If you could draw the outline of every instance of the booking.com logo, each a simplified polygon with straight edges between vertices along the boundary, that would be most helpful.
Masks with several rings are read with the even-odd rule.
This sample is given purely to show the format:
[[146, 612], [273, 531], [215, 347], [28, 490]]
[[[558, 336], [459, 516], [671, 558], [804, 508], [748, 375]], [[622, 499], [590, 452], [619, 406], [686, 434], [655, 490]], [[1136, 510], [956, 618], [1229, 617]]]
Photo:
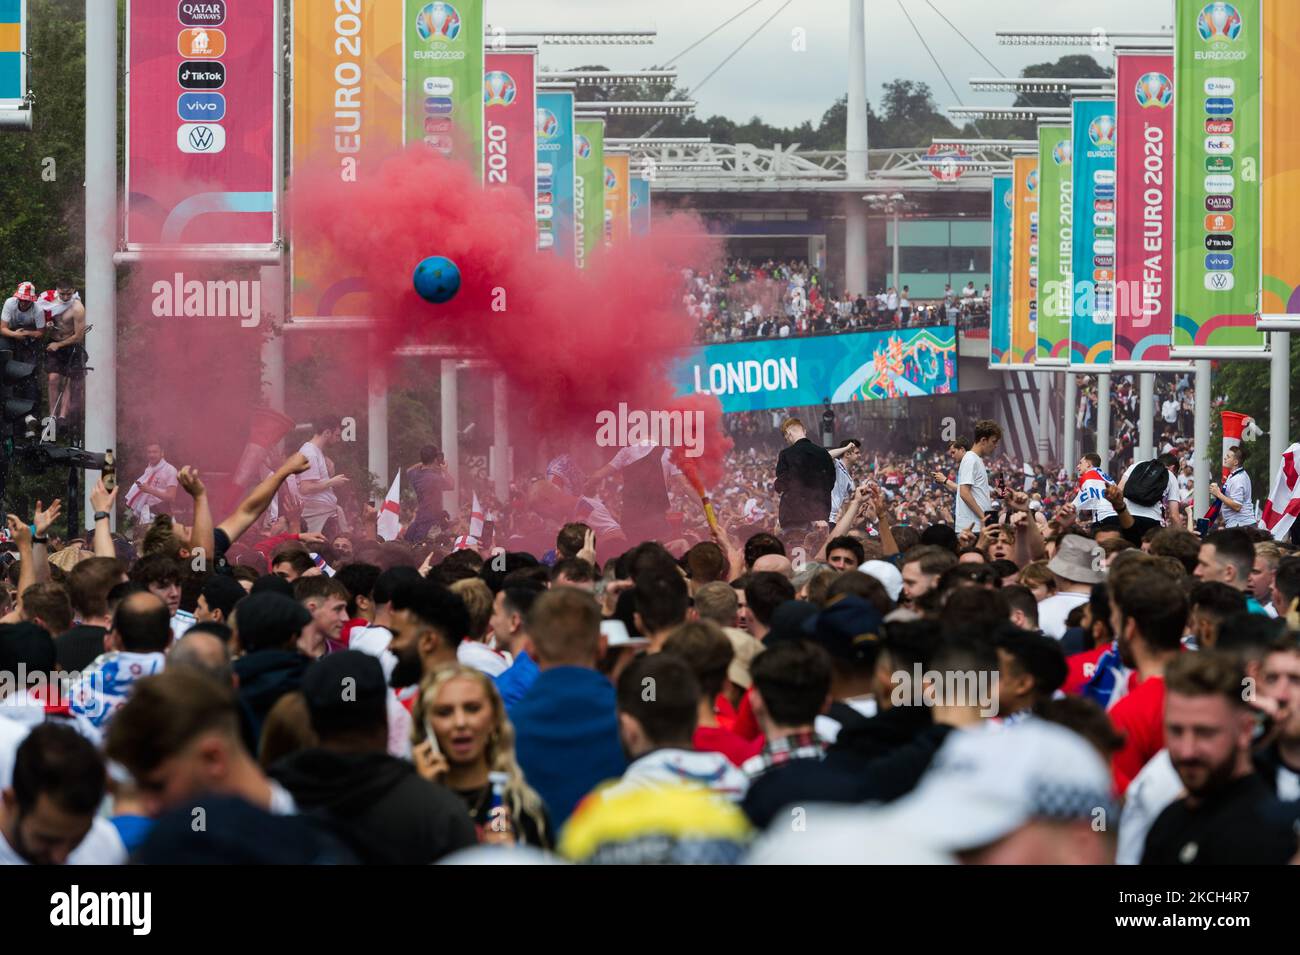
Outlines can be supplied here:
[[630, 410], [625, 402], [620, 402], [616, 410], [603, 410], [597, 413], [595, 421], [597, 427], [596, 442], [599, 447], [626, 447], [655, 445], [666, 448], [682, 448], [686, 458], [699, 458], [703, 453], [704, 429], [704, 416], [702, 411], [660, 410]]

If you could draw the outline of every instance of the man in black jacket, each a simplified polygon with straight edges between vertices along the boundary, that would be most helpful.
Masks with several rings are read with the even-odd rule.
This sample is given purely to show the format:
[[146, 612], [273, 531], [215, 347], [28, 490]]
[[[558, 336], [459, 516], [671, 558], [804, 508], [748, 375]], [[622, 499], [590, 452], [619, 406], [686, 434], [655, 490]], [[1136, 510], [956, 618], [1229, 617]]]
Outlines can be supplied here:
[[803, 424], [797, 418], [788, 418], [781, 424], [782, 435], [790, 446], [780, 451], [773, 488], [780, 494], [779, 521], [783, 531], [806, 532], [815, 522], [828, 522], [831, 509], [831, 495], [837, 478], [834, 462], [827, 450], [813, 443], [808, 437]]
[[251, 753], [257, 754], [263, 720], [283, 694], [297, 690], [311, 659], [298, 650], [298, 638], [311, 621], [311, 615], [300, 603], [279, 593], [254, 593], [240, 602], [235, 615], [235, 637], [245, 654], [234, 662], [240, 702], [246, 708], [249, 721], [245, 742]]
[[456, 850], [477, 844], [474, 825], [460, 800], [450, 790], [423, 779], [410, 763], [387, 754], [386, 682], [377, 658], [352, 650], [327, 655], [310, 666], [301, 684], [313, 727], [321, 746], [297, 752], [278, 762], [269, 772], [292, 794], [301, 812], [324, 818], [364, 863], [429, 864]]

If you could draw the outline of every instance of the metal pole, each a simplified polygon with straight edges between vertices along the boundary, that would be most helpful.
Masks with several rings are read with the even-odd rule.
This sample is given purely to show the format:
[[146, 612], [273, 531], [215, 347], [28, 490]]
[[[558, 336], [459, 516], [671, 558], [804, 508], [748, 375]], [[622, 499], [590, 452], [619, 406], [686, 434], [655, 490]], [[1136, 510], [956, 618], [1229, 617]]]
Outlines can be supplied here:
[[[1290, 444], [1289, 427], [1290, 403], [1289, 397], [1290, 377], [1290, 332], [1271, 332], [1270, 337], [1271, 355], [1270, 366], [1271, 372], [1269, 413], [1270, 455], [1270, 468], [1278, 468], [1283, 455]], [[1276, 476], [1270, 470], [1270, 484]]]
[[[85, 256], [86, 298], [95, 329], [88, 341], [92, 370], [86, 377], [85, 394], [86, 449], [118, 452], [116, 426], [117, 388], [116, 275], [113, 256], [118, 237], [117, 134], [119, 77], [118, 72], [118, 4], [101, 0], [86, 0], [85, 209]], [[89, 497], [94, 483], [87, 474], [83, 512], [90, 516], [94, 510]], [[116, 527], [115, 513], [110, 523]]]
[[[846, 144], [846, 172], [849, 182], [865, 184], [868, 176], [868, 110], [866, 84], [865, 0], [849, 0], [849, 60], [847, 84]], [[868, 214], [859, 195], [845, 195], [845, 290], [855, 294], [867, 294]]]
[[1078, 402], [1077, 376], [1068, 370], [1065, 376], [1064, 403], [1064, 435], [1061, 456], [1061, 461], [1068, 471], [1072, 472], [1074, 464], [1077, 459], [1076, 450], [1076, 437]]
[[1139, 403], [1139, 444], [1137, 460], [1146, 461], [1155, 457], [1154, 442], [1155, 398], [1155, 373], [1141, 373], [1139, 379], [1140, 386]]
[[1039, 418], [1038, 441], [1038, 463], [1045, 466], [1050, 463], [1050, 441], [1048, 435], [1050, 424], [1050, 400], [1051, 374], [1041, 371], [1037, 376], [1039, 380]]
[[442, 448], [449, 472], [456, 481], [456, 489], [443, 492], [443, 508], [454, 519], [460, 515], [458, 505], [460, 488], [459, 453], [458, 390], [457, 363], [456, 359], [442, 359], [440, 366], [440, 388]]
[[504, 505], [509, 503], [510, 478], [508, 384], [506, 377], [503, 372], [497, 372], [493, 377], [494, 442], [493, 446], [494, 464], [494, 492], [499, 501]]
[[901, 297], [900, 270], [899, 262], [900, 258], [899, 254], [900, 238], [899, 225], [900, 221], [899, 210], [895, 206], [893, 214], [893, 286], [896, 293]]
[[1209, 484], [1211, 480], [1210, 452], [1211, 398], [1211, 361], [1198, 359], [1195, 363], [1194, 442], [1194, 511], [1196, 516], [1204, 515], [1209, 506]]
[[389, 477], [389, 438], [388, 431], [389, 417], [388, 384], [386, 371], [377, 360], [372, 360], [368, 376], [368, 470], [377, 477], [380, 485], [380, 494], [385, 494], [390, 486]]

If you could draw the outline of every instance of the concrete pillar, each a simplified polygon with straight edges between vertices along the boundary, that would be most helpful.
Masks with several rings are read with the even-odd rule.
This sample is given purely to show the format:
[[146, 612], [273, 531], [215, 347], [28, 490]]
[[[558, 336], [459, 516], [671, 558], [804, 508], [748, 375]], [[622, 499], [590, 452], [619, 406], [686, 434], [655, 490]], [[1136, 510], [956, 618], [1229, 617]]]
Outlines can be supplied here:
[[459, 496], [461, 479], [459, 463], [458, 375], [457, 370], [458, 362], [454, 359], [441, 359], [440, 388], [442, 447], [448, 469], [456, 482], [455, 490], [443, 492], [443, 507], [454, 520], [459, 516]]
[[[85, 447], [92, 451], [118, 450], [116, 432], [117, 389], [116, 272], [113, 257], [118, 236], [117, 134], [119, 77], [118, 70], [118, 4], [86, 0], [85, 212], [84, 217], [86, 298], [88, 321], [95, 326], [86, 343], [93, 372], [87, 373], [85, 385]], [[95, 482], [88, 473], [84, 493], [84, 514], [88, 518], [95, 512], [89, 496]], [[117, 499], [120, 506], [125, 497], [123, 491]], [[110, 522], [116, 527], [115, 513]]]
[[1142, 373], [1139, 377], [1140, 388], [1139, 399], [1139, 443], [1137, 460], [1146, 461], [1155, 457], [1154, 442], [1155, 396], [1155, 373]]
[[1211, 361], [1198, 359], [1195, 363], [1194, 442], [1194, 509], [1196, 518], [1203, 517], [1209, 506], [1209, 485], [1212, 480], [1217, 480], [1217, 475], [1211, 476], [1210, 430], [1211, 420]]
[[284, 266], [264, 266], [260, 271], [264, 312], [264, 331], [267, 335], [263, 342], [261, 353], [263, 368], [263, 401], [266, 406], [276, 411], [283, 412], [285, 405], [285, 342], [283, 332], [285, 309]]
[[1110, 374], [1103, 373], [1098, 375], [1098, 395], [1097, 418], [1097, 452], [1100, 456], [1102, 469], [1105, 470], [1109, 466], [1111, 413]]
[[1076, 437], [1078, 402], [1077, 378], [1075, 374], [1067, 371], [1064, 392], [1064, 434], [1061, 455], [1061, 461], [1065, 466], [1067, 470], [1071, 472], [1078, 457]]
[[1271, 357], [1270, 364], [1271, 378], [1268, 428], [1270, 436], [1270, 485], [1276, 477], [1274, 470], [1279, 467], [1282, 456], [1290, 445], [1289, 426], [1290, 404], [1289, 394], [1290, 380], [1290, 332], [1271, 332], [1270, 337]]
[[368, 377], [368, 470], [376, 476], [380, 484], [380, 495], [385, 494], [390, 486], [392, 476], [389, 472], [389, 443], [388, 426], [389, 422], [388, 377], [381, 363], [372, 357]]
[[509, 427], [508, 382], [504, 373], [497, 371], [493, 378], [493, 404], [494, 426], [493, 464], [494, 493], [503, 504], [508, 503], [511, 474], [511, 465], [509, 449]]
[[1039, 387], [1039, 405], [1038, 414], [1039, 418], [1038, 441], [1038, 462], [1046, 467], [1050, 462], [1050, 440], [1048, 435], [1050, 426], [1050, 395], [1052, 376], [1049, 372], [1041, 372], [1037, 374]]

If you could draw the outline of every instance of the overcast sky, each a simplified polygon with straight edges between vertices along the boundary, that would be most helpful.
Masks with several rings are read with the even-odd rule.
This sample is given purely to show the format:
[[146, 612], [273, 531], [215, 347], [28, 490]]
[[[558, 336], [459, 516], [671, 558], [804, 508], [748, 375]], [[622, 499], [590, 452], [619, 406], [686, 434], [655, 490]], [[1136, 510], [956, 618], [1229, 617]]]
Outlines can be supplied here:
[[[850, 0], [788, 0], [763, 0], [676, 61], [680, 84], [694, 88], [771, 15], [781, 12], [697, 92], [698, 116], [721, 114], [741, 122], [756, 114], [776, 125], [793, 125], [809, 118], [815, 125], [832, 102], [846, 91]], [[1024, 66], [1085, 50], [1056, 47], [1011, 47], [998, 45], [994, 32], [1015, 29], [1144, 31], [1166, 29], [1172, 21], [1172, 0], [970, 0], [900, 0], [964, 104], [1010, 104], [1009, 94], [972, 94], [966, 80], [996, 74], [979, 52], [1006, 75], [1017, 75]], [[657, 29], [657, 43], [644, 47], [543, 47], [542, 66], [567, 69], [590, 62], [614, 68], [641, 69], [676, 56], [755, 0], [487, 0], [487, 23], [506, 30]], [[879, 102], [881, 84], [896, 77], [928, 82], [942, 108], [956, 103], [954, 96], [903, 13], [899, 0], [865, 0], [868, 44], [867, 91], [873, 106]], [[796, 27], [806, 31], [806, 52], [792, 51]], [[978, 48], [979, 54], [941, 18], [945, 17]]]

